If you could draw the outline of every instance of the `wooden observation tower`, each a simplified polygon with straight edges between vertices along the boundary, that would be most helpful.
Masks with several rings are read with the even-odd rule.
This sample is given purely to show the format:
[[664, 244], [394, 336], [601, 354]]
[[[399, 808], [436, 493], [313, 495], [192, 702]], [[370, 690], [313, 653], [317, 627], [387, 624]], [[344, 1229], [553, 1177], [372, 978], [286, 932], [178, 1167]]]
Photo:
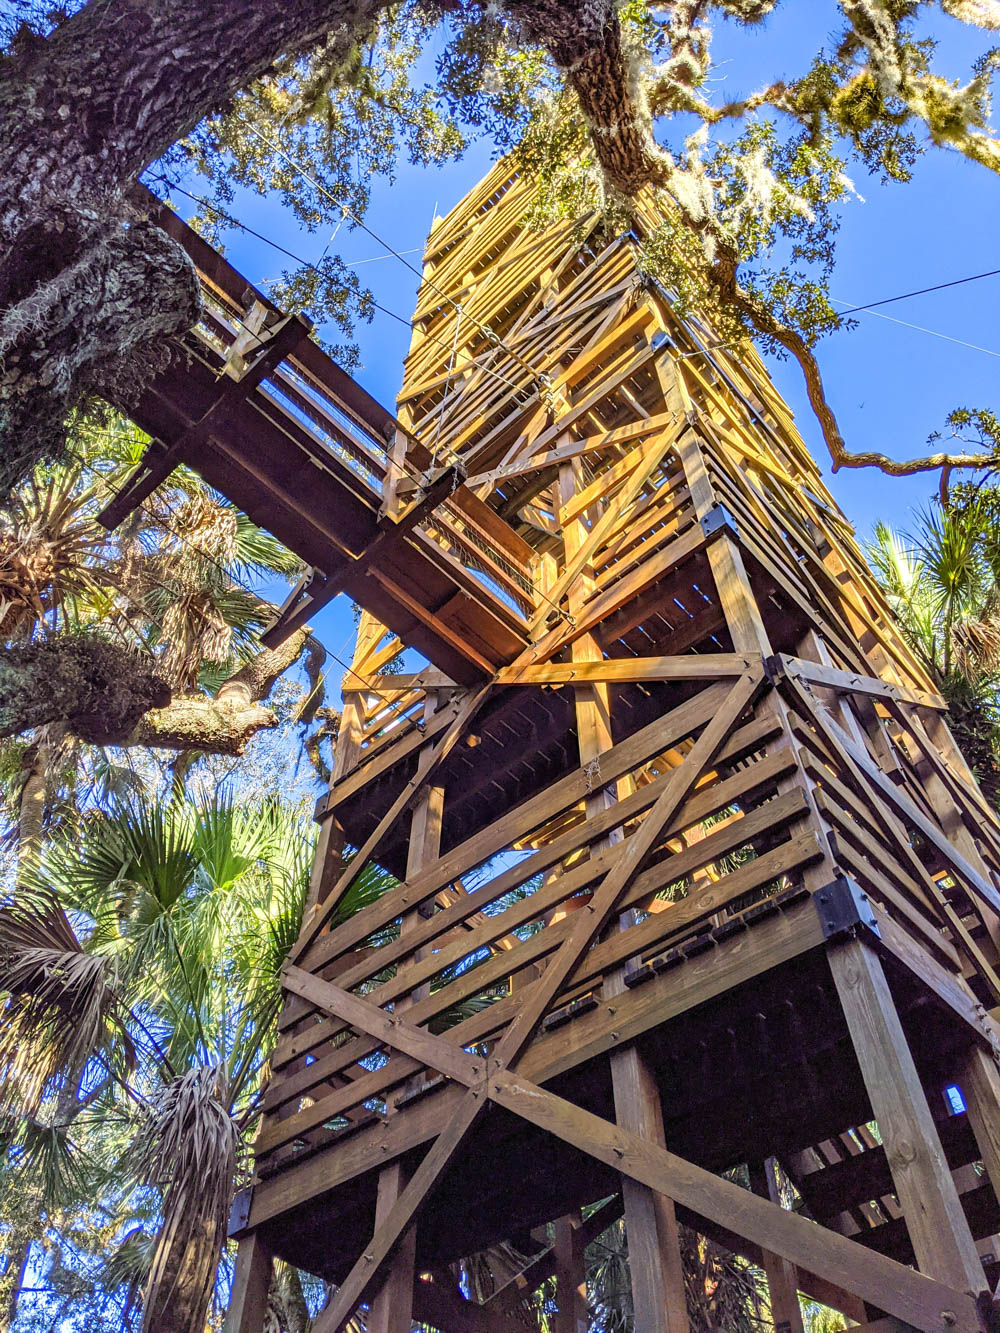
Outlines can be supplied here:
[[[353, 659], [305, 925], [284, 973], [286, 1000], [256, 1156], [256, 1180], [233, 1221], [241, 1248], [229, 1328], [258, 1333], [272, 1254], [336, 1281], [340, 1291], [315, 1327], [334, 1333], [364, 1301], [370, 1333], [407, 1333], [418, 1319], [449, 1333], [519, 1328], [516, 1295], [556, 1277], [559, 1333], [584, 1328], [582, 1254], [587, 1241], [624, 1214], [638, 1333], [687, 1333], [677, 1225], [687, 1225], [765, 1268], [777, 1327], [802, 1330], [796, 1290], [834, 1306], [873, 1332], [995, 1333], [1000, 1219], [999, 827], [948, 732], [943, 702], [901, 636], [850, 531], [752, 348], [727, 349], [640, 272], [641, 228], [609, 240], [592, 224], [530, 229], [531, 190], [502, 163], [431, 234], [399, 406], [366, 536], [341, 580], [364, 606]], [[450, 1263], [508, 1241], [532, 1260], [489, 1300], [468, 1300], [448, 1277]], [[343, 896], [369, 860], [390, 869], [400, 887], [346, 920]], [[308, 612], [330, 569], [299, 590], [282, 623]], [[721, 1173], [747, 1166], [751, 1190]]]

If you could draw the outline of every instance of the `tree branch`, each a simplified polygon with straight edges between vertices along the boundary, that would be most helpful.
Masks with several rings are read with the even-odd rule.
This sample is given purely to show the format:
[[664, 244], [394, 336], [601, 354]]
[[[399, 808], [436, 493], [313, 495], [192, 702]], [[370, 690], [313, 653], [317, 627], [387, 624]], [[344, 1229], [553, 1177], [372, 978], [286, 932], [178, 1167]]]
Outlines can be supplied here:
[[890, 476], [903, 476], [949, 468], [984, 468], [996, 464], [995, 454], [938, 452], [926, 456], [905, 460], [897, 460], [876, 451], [851, 452], [847, 449], [835, 414], [827, 398], [817, 359], [801, 334], [778, 318], [771, 309], [739, 284], [736, 277], [737, 261], [732, 246], [723, 246], [718, 259], [709, 271], [709, 277], [723, 304], [743, 315], [757, 332], [776, 341], [790, 353], [800, 366], [805, 380], [809, 402], [819, 423], [835, 472], [842, 468], [876, 467]]
[[215, 698], [198, 693], [176, 697], [165, 707], [148, 711], [123, 744], [236, 756], [242, 755], [249, 740], [260, 731], [274, 729], [280, 721], [275, 713], [260, 702], [268, 697], [277, 679], [298, 659], [311, 635], [311, 628], [305, 627], [291, 635], [275, 649], [262, 649], [221, 686]]

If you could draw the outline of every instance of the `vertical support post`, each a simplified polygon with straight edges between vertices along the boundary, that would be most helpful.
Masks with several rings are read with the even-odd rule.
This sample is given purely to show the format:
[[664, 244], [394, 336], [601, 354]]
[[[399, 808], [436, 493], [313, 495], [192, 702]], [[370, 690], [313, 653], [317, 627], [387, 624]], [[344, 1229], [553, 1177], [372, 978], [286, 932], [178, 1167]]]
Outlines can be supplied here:
[[985, 1287], [983, 1269], [878, 955], [865, 940], [853, 938], [833, 944], [828, 952], [829, 963], [874, 1113], [920, 1271], [957, 1289], [977, 1293]]
[[[768, 1251], [762, 1251], [762, 1260], [768, 1284], [772, 1317], [777, 1333], [804, 1333], [804, 1325], [797, 1287], [798, 1277], [796, 1267], [784, 1259]], [[767, 1198], [776, 1206], [781, 1206], [774, 1158], [769, 1158], [762, 1162], [750, 1164], [750, 1181], [753, 1192]]]
[[[647, 1333], [689, 1333], [678, 1226], [673, 1201], [623, 1176], [622, 1181], [636, 1327]], [[612, 1053], [611, 1064], [616, 1121], [625, 1128], [665, 1147], [662, 1107], [655, 1081], [639, 1050], [633, 1047]], [[575, 687], [577, 726], [581, 764], [599, 763], [599, 754], [611, 747], [610, 702], [607, 684]], [[564, 522], [560, 514], [567, 565], [585, 541], [589, 532], [581, 515]], [[592, 570], [585, 568], [566, 592], [571, 613], [577, 612], [595, 588]], [[558, 494], [560, 510], [572, 499], [580, 482], [578, 466], [568, 462], [560, 467]], [[584, 634], [572, 642], [573, 661], [598, 661], [604, 656], [594, 635]], [[616, 796], [605, 787], [587, 798], [586, 811], [589, 817], [614, 804]], [[604, 991], [608, 998], [624, 990], [623, 975], [607, 978]], [[622, 833], [616, 829], [607, 841], [620, 840]]]
[[[327, 816], [322, 825], [314, 858], [309, 888], [303, 914], [303, 922], [307, 921], [315, 908], [324, 902], [343, 870], [344, 835], [334, 816]], [[343, 707], [340, 726], [334, 749], [330, 789], [355, 767], [360, 752], [363, 727], [363, 692], [358, 689], [356, 679], [348, 671], [342, 683]], [[350, 670], [360, 672], [385, 633], [385, 628], [368, 611], [362, 611]]]
[[1000, 1202], [1000, 1071], [993, 1056], [977, 1045], [970, 1050], [960, 1074], [960, 1085], [965, 1099], [968, 1118], [982, 1159], [985, 1172]]
[[586, 1299], [586, 1276], [583, 1245], [579, 1243], [578, 1231], [580, 1224], [579, 1209], [556, 1221], [554, 1244], [556, 1267], [556, 1292], [557, 1308], [553, 1328], [555, 1333], [586, 1333], [588, 1323]]
[[[411, 1224], [404, 1234], [388, 1267], [385, 1281], [372, 1302], [367, 1333], [411, 1333], [413, 1322], [413, 1291], [415, 1278], [416, 1224]], [[443, 787], [428, 786], [421, 791], [412, 810], [407, 862], [407, 877], [411, 878], [439, 855], [444, 794]], [[379, 1176], [375, 1223], [376, 1231], [392, 1209], [408, 1183], [408, 1176], [401, 1162], [394, 1162], [383, 1169]], [[402, 916], [401, 927], [403, 935], [419, 924], [419, 913], [415, 911]], [[395, 1012], [402, 1012], [414, 1001], [404, 996], [396, 1003]]]
[[[739, 547], [728, 532], [724, 532], [708, 546], [707, 556], [721, 606], [735, 651], [769, 657], [773, 651]], [[775, 744], [790, 749], [795, 758], [797, 771], [780, 783], [778, 789], [782, 793], [793, 789], [805, 791], [814, 827], [820, 835], [825, 857], [804, 870], [802, 877], [806, 887], [813, 892], [828, 883], [835, 870], [826, 836], [827, 826], [814, 800], [812, 788], [803, 771], [798, 746], [793, 738], [785, 703], [772, 691], [760, 706], [774, 712], [781, 722], [783, 735]], [[697, 516], [701, 519], [716, 505], [716, 495], [697, 437], [690, 430], [678, 442], [678, 452]], [[666, 395], [665, 376], [660, 372]]]
[[[636, 1328], [653, 1333], [688, 1333], [689, 1328], [679, 1230], [673, 1201], [623, 1175], [622, 1183]], [[635, 1047], [618, 1052], [611, 1058], [616, 1120], [621, 1126], [658, 1145], [666, 1147], [660, 1096], [648, 1066]]]
[[267, 1313], [268, 1296], [272, 1274], [272, 1252], [259, 1233], [253, 1233], [239, 1241], [231, 1296], [222, 1333], [262, 1333]]

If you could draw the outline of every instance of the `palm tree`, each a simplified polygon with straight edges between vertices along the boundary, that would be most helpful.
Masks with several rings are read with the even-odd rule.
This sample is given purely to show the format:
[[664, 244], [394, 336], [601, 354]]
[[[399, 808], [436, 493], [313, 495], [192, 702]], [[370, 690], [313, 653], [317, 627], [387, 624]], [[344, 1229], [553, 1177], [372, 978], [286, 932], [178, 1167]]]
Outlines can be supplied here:
[[1000, 672], [1000, 509], [993, 489], [955, 488], [953, 502], [924, 511], [915, 534], [903, 534], [879, 522], [866, 552], [905, 634], [948, 704], [950, 725], [967, 761], [994, 805], [1000, 798], [1000, 767], [997, 760]]
[[[0, 1045], [0, 1112], [14, 1128], [8, 1137], [8, 1181], [40, 1164], [25, 1147], [43, 1131], [59, 1134], [63, 1169], [83, 1172], [84, 1186], [117, 1194], [120, 1225], [137, 1216], [152, 1190], [160, 1220], [154, 1236], [142, 1220], [128, 1228], [124, 1259], [149, 1263], [143, 1286], [143, 1328], [170, 1331], [203, 1328], [211, 1300], [234, 1190], [245, 1176], [281, 999], [279, 969], [299, 930], [311, 851], [310, 823], [303, 812], [271, 803], [239, 804], [223, 796], [201, 801], [177, 799], [165, 804], [133, 797], [87, 817], [73, 838], [55, 839], [45, 850], [36, 874], [0, 913], [3, 985], [10, 993]], [[337, 911], [341, 919], [373, 900], [393, 882], [378, 870], [365, 870]], [[75, 1103], [88, 1099], [80, 1134], [54, 1117], [67, 1089]]]

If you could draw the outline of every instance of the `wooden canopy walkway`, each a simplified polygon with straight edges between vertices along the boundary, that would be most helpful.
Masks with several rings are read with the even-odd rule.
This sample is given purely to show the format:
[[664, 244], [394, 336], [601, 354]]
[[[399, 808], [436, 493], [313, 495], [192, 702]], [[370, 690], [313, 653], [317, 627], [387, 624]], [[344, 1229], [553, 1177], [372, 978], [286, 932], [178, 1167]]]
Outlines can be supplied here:
[[[168, 367], [146, 388], [131, 415], [154, 440], [141, 467], [104, 513], [104, 523], [113, 527], [179, 464], [186, 463], [300, 556], [310, 569], [271, 636], [287, 633], [337, 593], [345, 592], [456, 681], [468, 683], [490, 674], [526, 646], [526, 609], [534, 605], [524, 547], [479, 499], [460, 486], [461, 469], [437, 465], [426, 449], [312, 341], [307, 320], [284, 315], [174, 213], [148, 196], [152, 217], [186, 248], [201, 276], [204, 313], [201, 323], [174, 348]], [[394, 467], [411, 483], [406, 504], [386, 508], [386, 482]], [[433, 512], [443, 537], [428, 534], [427, 515]]]
[[[683, 1223], [765, 1268], [777, 1327], [803, 1333], [797, 1290], [829, 1303], [874, 1333], [995, 1333], [1000, 1184], [1000, 977], [1000, 827], [949, 734], [943, 701], [901, 636], [853, 536], [752, 348], [727, 348], [642, 273], [641, 244], [662, 220], [642, 198], [632, 232], [609, 239], [591, 222], [530, 229], [531, 189], [501, 164], [431, 234], [396, 423], [299, 336], [200, 243], [187, 237], [213, 305], [190, 350], [146, 395], [139, 420], [164, 443], [150, 457], [153, 470], [182, 456], [364, 606], [302, 933], [284, 971], [285, 999], [251, 1188], [233, 1218], [240, 1251], [230, 1333], [260, 1333], [272, 1254], [328, 1277], [340, 1287], [317, 1332], [338, 1332], [365, 1302], [370, 1333], [409, 1333], [415, 1318], [449, 1333], [517, 1328], [523, 1295], [556, 1278], [559, 1333], [579, 1333], [585, 1242], [624, 1214], [638, 1331], [689, 1333], [677, 1229]], [[525, 1268], [480, 1302], [456, 1288], [453, 1265], [504, 1240], [525, 1253]], [[346, 921], [337, 912], [356, 874], [372, 858], [399, 876], [399, 887]], [[385, 670], [408, 645], [421, 649], [430, 665], [408, 676]], [[236, 318], [269, 334], [250, 361]], [[721, 1176], [745, 1167], [750, 1190]]]

